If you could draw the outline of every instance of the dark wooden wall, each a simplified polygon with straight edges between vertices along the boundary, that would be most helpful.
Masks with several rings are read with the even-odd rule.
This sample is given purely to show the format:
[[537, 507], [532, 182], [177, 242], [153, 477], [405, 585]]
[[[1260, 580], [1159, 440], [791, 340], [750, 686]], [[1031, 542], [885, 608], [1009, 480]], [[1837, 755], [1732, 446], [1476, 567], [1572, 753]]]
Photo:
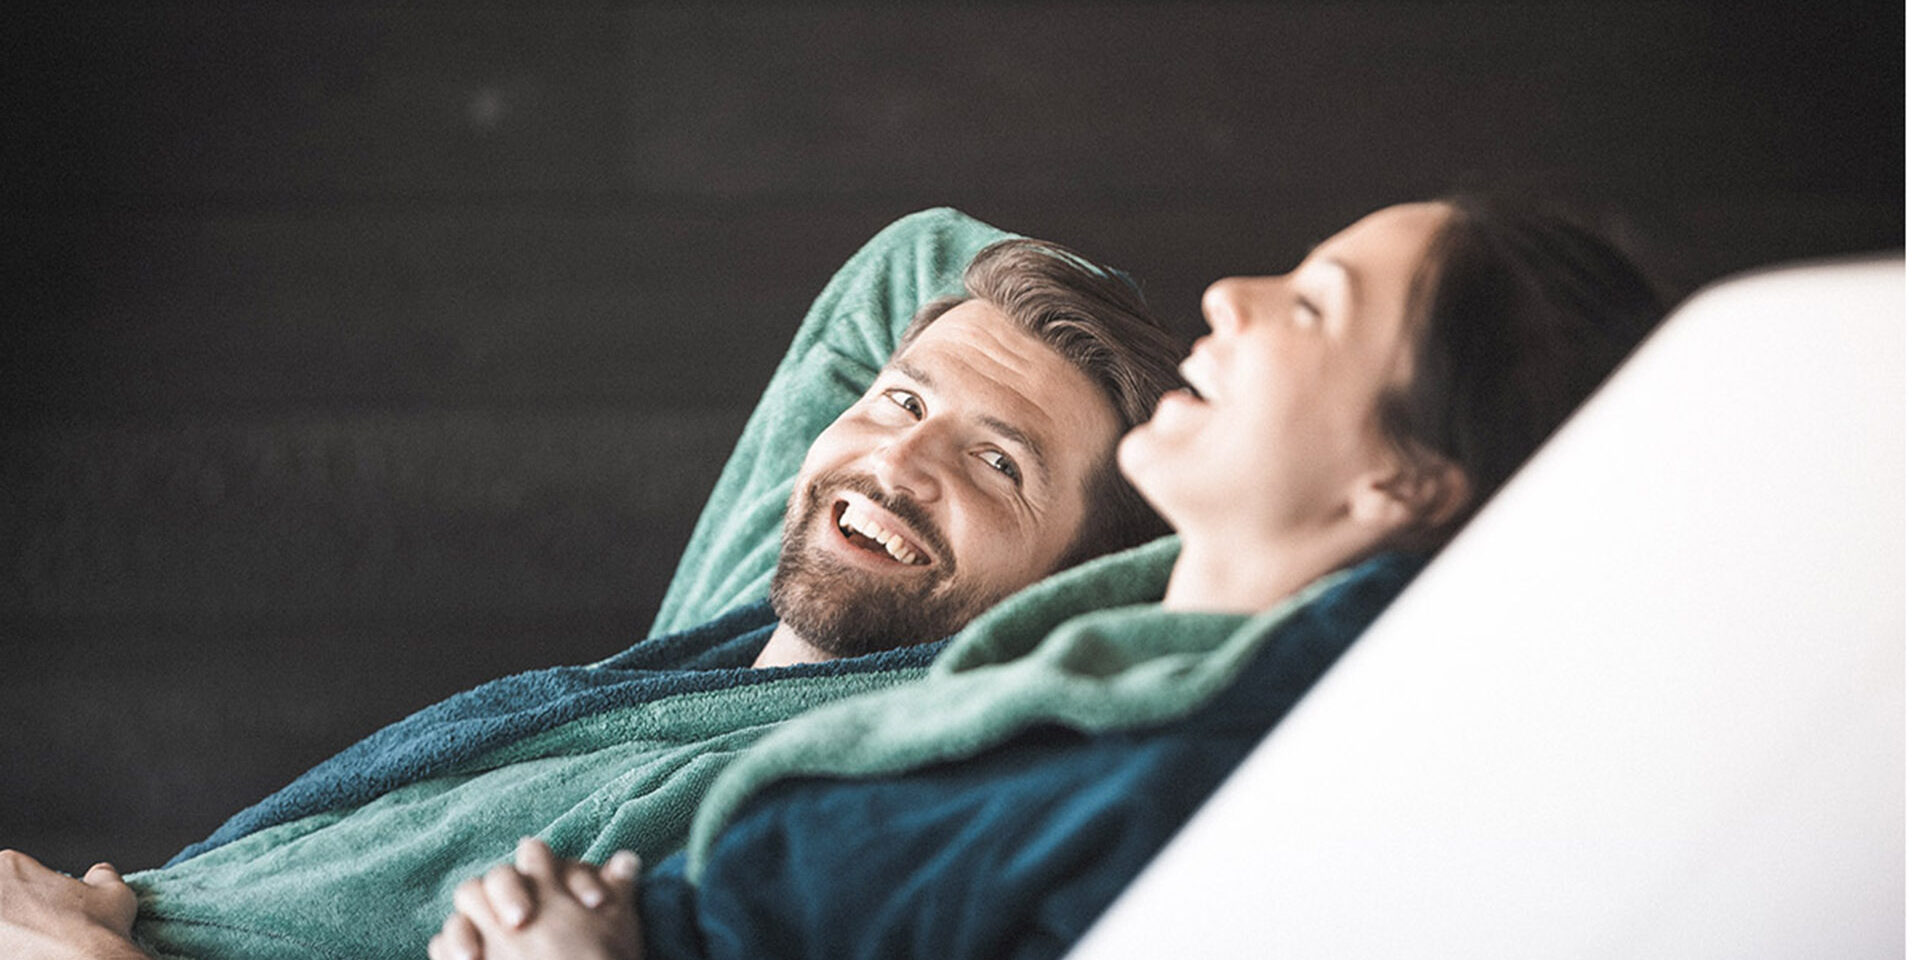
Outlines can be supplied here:
[[148, 867], [327, 754], [405, 712], [505, 671], [605, 656], [643, 634], [706, 489], [809, 298], [864, 237], [905, 211], [944, 203], [1131, 268], [1159, 308], [1195, 332], [1199, 290], [1216, 275], [1284, 269], [1316, 239], [1370, 208], [1463, 185], [1516, 182], [1555, 189], [1632, 224], [1644, 252], [1679, 290], [1755, 264], [1900, 246], [1903, 227], [1903, 18], [1898, 4], [1394, 3], [931, 5], [413, 4], [143, 4], [25, 16], [7, 69], [5, 330], [0, 353], [0, 840], [76, 870], [101, 857]]

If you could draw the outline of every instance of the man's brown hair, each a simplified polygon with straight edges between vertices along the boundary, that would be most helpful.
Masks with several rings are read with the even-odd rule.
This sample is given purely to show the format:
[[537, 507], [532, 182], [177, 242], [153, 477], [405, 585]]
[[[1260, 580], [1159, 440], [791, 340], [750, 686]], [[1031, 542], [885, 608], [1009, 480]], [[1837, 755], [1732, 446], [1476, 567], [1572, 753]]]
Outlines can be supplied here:
[[[968, 296], [939, 298], [922, 305], [904, 331], [896, 355], [941, 315], [968, 299], [980, 298], [1074, 365], [1100, 388], [1119, 420], [1122, 433], [1150, 418], [1162, 394], [1185, 385], [1176, 368], [1183, 354], [1166, 327], [1151, 315], [1136, 285], [1122, 273], [1090, 261], [1055, 243], [1018, 238], [995, 242], [979, 252], [967, 267], [962, 281]], [[1108, 450], [1084, 489], [1087, 510], [1079, 532], [1057, 569], [1153, 539], [1170, 529], [1120, 474], [1113, 449]]]

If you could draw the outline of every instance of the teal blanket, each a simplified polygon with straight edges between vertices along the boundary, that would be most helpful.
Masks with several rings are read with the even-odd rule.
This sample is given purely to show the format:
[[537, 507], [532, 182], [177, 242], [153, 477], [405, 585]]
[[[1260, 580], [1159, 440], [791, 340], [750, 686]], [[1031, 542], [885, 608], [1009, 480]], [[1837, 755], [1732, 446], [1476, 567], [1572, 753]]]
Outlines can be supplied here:
[[[920, 302], [957, 291], [959, 275], [975, 250], [1008, 234], [946, 209], [907, 216], [879, 234], [841, 269], [814, 304], [751, 418], [700, 519], [651, 634], [687, 656], [656, 657], [646, 644], [602, 664], [511, 677], [402, 722], [247, 812], [165, 868], [128, 877], [142, 898], [135, 936], [160, 957], [417, 957], [450, 908], [452, 887], [507, 857], [519, 836], [540, 835], [564, 855], [597, 860], [624, 846], [654, 860], [680, 846], [699, 797], [732, 758], [775, 726], [817, 705], [920, 677], [928, 651], [906, 651], [825, 669], [748, 670], [736, 660], [702, 661], [700, 651], [673, 639], [738, 608], [740, 635], [710, 641], [753, 651], [773, 622], [763, 603], [777, 555], [780, 521], [789, 490], [811, 439], [864, 392]], [[669, 673], [700, 670], [694, 681]]]
[[1006, 602], [956, 637], [924, 681], [823, 707], [773, 733], [736, 761], [707, 794], [688, 856], [674, 856], [650, 873], [640, 893], [649, 960], [859, 960], [1059, 957], [1418, 572], [1420, 557], [1384, 552], [1322, 579], [1275, 608], [1249, 617], [1174, 611], [1135, 601], [1157, 595], [1177, 547], [1170, 539], [1071, 570]]
[[[653, 671], [597, 670], [593, 695], [630, 689], [640, 698], [584, 712], [574, 719], [503, 743], [444, 772], [390, 789], [367, 801], [268, 826], [168, 867], [128, 878], [142, 896], [135, 937], [157, 955], [196, 957], [417, 957], [451, 906], [453, 887], [503, 859], [519, 836], [536, 834], [567, 855], [597, 861], [624, 847], [656, 860], [678, 848], [697, 802], [717, 772], [766, 731], [808, 709], [920, 676], [930, 650], [907, 649], [836, 664], [834, 670], [729, 668], [686, 672], [707, 682], [681, 693], [649, 697]], [[765, 626], [742, 636], [763, 639], [773, 620], [767, 612]]]
[[[498, 765], [490, 754], [519, 740], [604, 711], [707, 691], [720, 691], [767, 679], [748, 670], [776, 621], [771, 609], [763, 603], [743, 607], [684, 633], [653, 638], [593, 667], [558, 667], [506, 677], [456, 695], [386, 727], [306, 772], [286, 787], [229, 819], [212, 836], [183, 850], [168, 865], [173, 866], [261, 830], [312, 815], [363, 805], [394, 789], [425, 779]], [[930, 657], [929, 651], [911, 650], [881, 666], [860, 660], [818, 665], [826, 671], [797, 668], [789, 674], [823, 676], [850, 670], [893, 669]]]
[[1172, 535], [1135, 549], [1090, 561], [1016, 594], [963, 629], [935, 661], [925, 681], [834, 704], [789, 724], [737, 760], [710, 789], [695, 820], [689, 845], [688, 874], [697, 883], [714, 840], [744, 802], [778, 780], [800, 777], [870, 778], [976, 757], [1032, 729], [1052, 725], [1087, 733], [1153, 728], [1194, 713], [1235, 680], [1277, 627], [1355, 575], [1353, 567], [1330, 573], [1259, 615], [1168, 611], [1158, 606], [1180, 543]]

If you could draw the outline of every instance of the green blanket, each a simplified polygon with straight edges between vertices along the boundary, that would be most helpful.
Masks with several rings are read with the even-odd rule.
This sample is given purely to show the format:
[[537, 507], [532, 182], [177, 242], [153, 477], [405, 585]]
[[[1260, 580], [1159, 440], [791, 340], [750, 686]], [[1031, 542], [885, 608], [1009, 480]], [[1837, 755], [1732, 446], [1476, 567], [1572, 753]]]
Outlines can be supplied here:
[[729, 767], [708, 792], [693, 824], [687, 874], [698, 883], [708, 851], [727, 822], [750, 796], [781, 778], [801, 776], [874, 777], [976, 756], [1032, 727], [1053, 723], [1088, 732], [1143, 728], [1167, 723], [1195, 711], [1235, 680], [1278, 625], [1356, 573], [1353, 567], [1330, 573], [1258, 615], [1169, 611], [1158, 606], [1180, 543], [1171, 535], [1144, 546], [1082, 564], [1016, 594], [963, 629], [940, 655], [922, 682], [843, 701], [810, 713], [766, 738]]
[[[776, 724], [816, 705], [918, 676], [918, 669], [893, 669], [822, 676], [760, 677], [721, 689], [600, 709], [507, 742], [365, 801], [260, 828], [174, 865], [128, 878], [142, 897], [135, 937], [161, 957], [417, 957], [447, 914], [453, 886], [509, 856], [517, 837], [542, 835], [563, 855], [598, 859], [623, 846], [655, 859], [679, 846], [698, 798], [730, 759]], [[948, 209], [908, 216], [880, 233], [842, 268], [813, 306], [763, 396], [700, 519], [651, 634], [674, 634], [765, 596], [778, 550], [779, 522], [793, 478], [813, 437], [865, 391], [920, 301], [957, 291], [960, 271], [978, 248], [1008, 235]]]
[[680, 847], [692, 811], [705, 788], [730, 759], [778, 723], [817, 705], [917, 677], [921, 669], [898, 667], [825, 676], [783, 676], [777, 671], [735, 670], [752, 676], [734, 685], [603, 710], [496, 749], [463, 769], [391, 790], [370, 802], [259, 830], [171, 867], [129, 877], [142, 898], [135, 936], [160, 957], [417, 957], [450, 908], [453, 886], [501, 861], [521, 835], [536, 834], [566, 855], [599, 861], [623, 846], [656, 859]]
[[[811, 441], [872, 384], [921, 302], [960, 292], [960, 276], [975, 253], [988, 244], [1013, 235], [943, 207], [914, 214], [883, 230], [836, 274], [815, 303], [749, 421], [702, 514], [652, 628], [653, 636], [688, 629], [734, 607], [766, 597], [778, 554], [780, 529], [789, 492]], [[824, 400], [796, 404], [790, 397], [824, 395]]]
[[1169, 611], [1148, 604], [1088, 611], [1108, 601], [1151, 595], [1175, 548], [1170, 541], [1063, 574], [1003, 606], [954, 641], [926, 681], [823, 707], [758, 743], [715, 785], [697, 819], [698, 884], [689, 883], [690, 857], [672, 857], [650, 873], [641, 891], [648, 958], [721, 960], [1053, 957], [1061, 956], [1420, 570], [1421, 557], [1383, 552], [1323, 579], [1278, 607], [1249, 617]]

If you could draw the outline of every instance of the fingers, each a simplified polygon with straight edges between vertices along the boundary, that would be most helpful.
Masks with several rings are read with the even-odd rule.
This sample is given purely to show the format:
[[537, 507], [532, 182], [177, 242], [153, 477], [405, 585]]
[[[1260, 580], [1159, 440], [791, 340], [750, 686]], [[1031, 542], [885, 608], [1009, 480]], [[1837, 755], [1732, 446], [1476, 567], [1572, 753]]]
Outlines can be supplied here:
[[615, 852], [606, 863], [597, 869], [586, 863], [574, 863], [567, 876], [568, 887], [583, 905], [592, 910], [611, 900], [622, 903], [631, 901], [634, 884], [640, 869], [640, 861], [637, 855], [627, 849]]
[[561, 862], [543, 841], [533, 837], [520, 839], [515, 852], [515, 868], [528, 879], [543, 898], [553, 889], [563, 886], [581, 903], [590, 908], [604, 901], [604, 891], [579, 884], [577, 865], [574, 861]]
[[81, 881], [93, 891], [90, 895], [99, 918], [108, 923], [118, 932], [130, 934], [138, 910], [137, 897], [131, 887], [127, 885], [118, 870], [110, 862], [95, 863], [84, 875]]
[[456, 887], [453, 897], [453, 903], [456, 913], [465, 916], [478, 930], [501, 929], [501, 924], [490, 903], [481, 878], [470, 878]]
[[518, 842], [515, 852], [515, 866], [522, 873], [543, 884], [557, 884], [560, 863], [551, 850], [543, 841], [533, 837], [524, 837]]
[[494, 916], [508, 929], [518, 929], [533, 916], [535, 899], [528, 885], [528, 879], [513, 866], [499, 865], [488, 871], [481, 879], [481, 884]]
[[603, 867], [603, 872], [609, 882], [630, 883], [636, 879], [640, 871], [641, 863], [639, 856], [630, 850], [621, 849], [615, 852]]
[[565, 873], [565, 885], [579, 903], [590, 910], [598, 907], [608, 900], [609, 893], [594, 867], [585, 863], [573, 862], [568, 864]]
[[467, 916], [457, 912], [449, 915], [440, 932], [429, 940], [428, 953], [430, 960], [480, 960], [482, 953], [482, 940], [478, 929]]
[[638, 855], [629, 850], [623, 849], [615, 852], [600, 870], [600, 877], [606, 885], [623, 894], [629, 891], [639, 876], [642, 864]]
[[564, 879], [566, 886], [580, 904], [589, 909], [595, 909], [611, 900], [623, 902], [631, 899], [632, 889], [639, 872], [640, 860], [632, 851], [619, 850], [598, 868], [584, 862], [570, 861], [566, 864]]
[[[537, 897], [544, 897], [550, 889], [563, 888], [580, 904], [590, 910], [597, 908], [617, 895], [625, 898], [638, 871], [638, 858], [629, 851], [620, 851], [600, 869], [579, 861], [558, 859], [546, 844], [535, 838], [524, 838], [516, 848], [515, 867], [530, 881]], [[497, 911], [501, 905], [497, 899], [494, 904]]]

